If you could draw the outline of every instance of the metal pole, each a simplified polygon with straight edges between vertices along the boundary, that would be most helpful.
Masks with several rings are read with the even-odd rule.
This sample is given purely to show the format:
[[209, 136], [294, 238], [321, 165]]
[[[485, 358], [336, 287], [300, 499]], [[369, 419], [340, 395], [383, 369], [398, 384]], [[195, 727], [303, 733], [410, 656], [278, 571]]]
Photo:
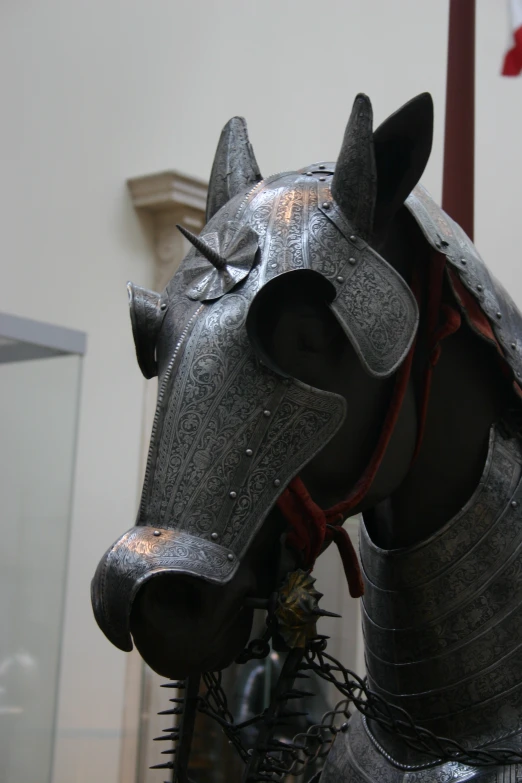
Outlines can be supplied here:
[[475, 135], [474, 131], [475, 119], [475, 30], [476, 0], [450, 0], [447, 77], [442, 207], [461, 226], [472, 240], [474, 231], [474, 155]]

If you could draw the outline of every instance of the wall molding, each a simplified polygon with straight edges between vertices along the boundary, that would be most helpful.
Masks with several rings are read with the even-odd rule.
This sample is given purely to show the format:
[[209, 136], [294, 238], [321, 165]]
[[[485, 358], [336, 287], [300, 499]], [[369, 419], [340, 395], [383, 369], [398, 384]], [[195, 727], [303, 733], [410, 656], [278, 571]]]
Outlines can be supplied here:
[[155, 256], [155, 289], [161, 291], [173, 275], [188, 249], [187, 242], [175, 226], [179, 224], [198, 234], [205, 224], [205, 212], [208, 186], [204, 181], [170, 170], [156, 173], [129, 179], [127, 183], [133, 205], [139, 214], [146, 217], [151, 223]]

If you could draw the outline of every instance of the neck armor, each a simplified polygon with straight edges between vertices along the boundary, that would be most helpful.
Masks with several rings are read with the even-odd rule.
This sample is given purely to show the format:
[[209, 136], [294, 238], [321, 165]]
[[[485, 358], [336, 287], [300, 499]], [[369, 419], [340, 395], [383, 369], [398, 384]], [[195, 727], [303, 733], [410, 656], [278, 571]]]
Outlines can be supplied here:
[[[469, 747], [498, 746], [522, 749], [522, 685], [519, 678], [522, 661], [522, 585], [519, 574], [522, 567], [522, 447], [519, 439], [506, 436], [501, 425], [491, 430], [489, 452], [481, 480], [469, 502], [452, 520], [427, 540], [406, 549], [385, 551], [372, 544], [363, 523], [361, 530], [361, 555], [366, 589], [362, 606], [368, 676], [370, 689], [409, 712], [417, 725]], [[359, 715], [353, 720], [346, 743], [343, 736], [331, 760], [334, 766], [320, 781], [334, 780], [334, 768], [345, 770], [335, 780], [374, 782], [479, 780], [498, 781], [519, 779], [519, 764], [497, 773], [486, 769], [475, 770], [462, 764], [434, 763]]]

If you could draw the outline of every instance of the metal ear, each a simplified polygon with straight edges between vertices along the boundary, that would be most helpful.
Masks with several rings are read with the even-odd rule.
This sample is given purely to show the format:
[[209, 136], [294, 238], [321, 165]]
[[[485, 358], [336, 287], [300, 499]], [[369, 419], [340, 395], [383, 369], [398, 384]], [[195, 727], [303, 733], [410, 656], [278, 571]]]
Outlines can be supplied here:
[[156, 376], [158, 371], [155, 352], [158, 334], [167, 308], [167, 303], [161, 294], [135, 285], [128, 281], [127, 287], [129, 299], [130, 313], [137, 360], [142, 373], [148, 379]]
[[377, 178], [373, 136], [373, 114], [370, 100], [366, 95], [360, 94], [355, 99], [351, 115], [346, 129], [331, 186], [332, 196], [352, 226], [363, 239], [368, 239], [371, 233], [377, 192]]
[[225, 204], [233, 197], [247, 188], [254, 185], [262, 179], [252, 146], [249, 141], [246, 122], [243, 117], [233, 117], [224, 127], [220, 137], [214, 160], [208, 188], [206, 215], [206, 223]]

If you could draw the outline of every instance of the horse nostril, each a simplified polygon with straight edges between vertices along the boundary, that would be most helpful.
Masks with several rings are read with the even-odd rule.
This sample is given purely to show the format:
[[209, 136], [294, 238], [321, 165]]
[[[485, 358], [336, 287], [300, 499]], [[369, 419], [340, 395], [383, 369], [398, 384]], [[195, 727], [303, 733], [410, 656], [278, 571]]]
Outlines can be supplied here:
[[153, 614], [158, 614], [162, 616], [174, 614], [178, 617], [183, 616], [189, 616], [201, 614], [203, 610], [203, 591], [197, 581], [189, 577], [174, 575], [160, 575], [155, 577], [143, 587], [141, 591], [142, 595], [137, 598], [145, 603], [142, 607]]

